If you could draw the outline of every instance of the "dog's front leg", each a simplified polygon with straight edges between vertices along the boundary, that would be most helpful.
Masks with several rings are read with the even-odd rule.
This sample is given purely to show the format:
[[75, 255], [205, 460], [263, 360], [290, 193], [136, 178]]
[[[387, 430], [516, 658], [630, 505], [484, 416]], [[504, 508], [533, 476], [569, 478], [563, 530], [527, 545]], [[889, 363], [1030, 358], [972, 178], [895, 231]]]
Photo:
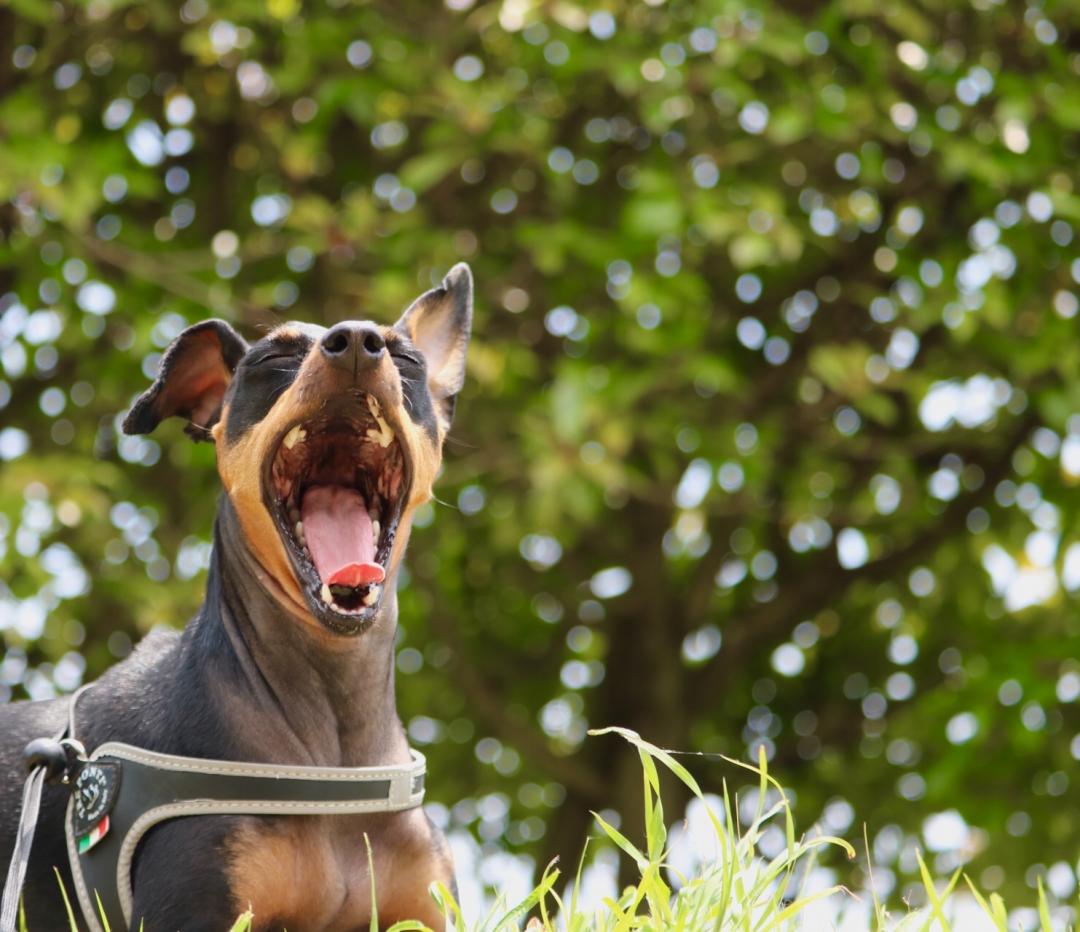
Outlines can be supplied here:
[[231, 927], [240, 912], [229, 889], [225, 842], [239, 819], [221, 816], [192, 816], [163, 823], [153, 828], [141, 842], [137, 851], [133, 871], [133, 905], [131, 930], [150, 932], [223, 932]]

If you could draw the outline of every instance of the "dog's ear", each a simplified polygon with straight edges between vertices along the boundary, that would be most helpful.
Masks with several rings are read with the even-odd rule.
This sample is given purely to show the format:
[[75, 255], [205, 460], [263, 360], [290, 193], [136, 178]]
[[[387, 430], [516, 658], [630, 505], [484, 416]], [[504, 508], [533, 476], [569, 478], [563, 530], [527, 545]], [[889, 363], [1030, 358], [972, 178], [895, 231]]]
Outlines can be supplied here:
[[404, 333], [425, 357], [428, 373], [428, 388], [446, 426], [452, 418], [455, 397], [464, 383], [466, 352], [472, 324], [473, 304], [473, 283], [470, 268], [464, 263], [459, 263], [450, 270], [440, 285], [416, 298], [394, 327]]
[[246, 341], [224, 320], [212, 319], [194, 325], [183, 331], [170, 345], [162, 358], [157, 379], [136, 401], [124, 420], [122, 427], [125, 434], [146, 434], [152, 432], [163, 419], [174, 415], [182, 416], [190, 422], [184, 429], [194, 440], [211, 440], [209, 429], [219, 420], [223, 398], [236, 368], [248, 349]]

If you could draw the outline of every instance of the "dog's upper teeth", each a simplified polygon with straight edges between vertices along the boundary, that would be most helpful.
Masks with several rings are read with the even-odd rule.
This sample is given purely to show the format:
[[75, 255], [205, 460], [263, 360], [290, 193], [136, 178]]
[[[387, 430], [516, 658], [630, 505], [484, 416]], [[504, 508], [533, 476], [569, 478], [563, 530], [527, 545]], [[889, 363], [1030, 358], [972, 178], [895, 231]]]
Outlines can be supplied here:
[[370, 429], [366, 432], [367, 437], [378, 444], [385, 449], [394, 440], [394, 433], [382, 416], [380, 404], [375, 397], [369, 394], [366, 398], [370, 413], [378, 425], [378, 430]]
[[298, 442], [303, 442], [306, 438], [306, 432], [301, 425], [295, 425], [285, 436], [283, 442], [286, 448], [291, 450]]
[[372, 532], [374, 540], [377, 542], [380, 535], [381, 530], [381, 526], [379, 520], [373, 520], [372, 523]]
[[394, 432], [380, 415], [374, 415], [379, 427], [379, 430], [369, 429], [366, 432], [367, 437], [384, 448], [388, 447], [394, 438]]
[[363, 604], [370, 607], [375, 604], [379, 597], [381, 591], [381, 587], [377, 585], [372, 585], [363, 599]]
[[301, 521], [297, 521], [294, 528], [295, 536], [301, 543], [305, 543], [305, 537], [304, 532], [303, 525]]

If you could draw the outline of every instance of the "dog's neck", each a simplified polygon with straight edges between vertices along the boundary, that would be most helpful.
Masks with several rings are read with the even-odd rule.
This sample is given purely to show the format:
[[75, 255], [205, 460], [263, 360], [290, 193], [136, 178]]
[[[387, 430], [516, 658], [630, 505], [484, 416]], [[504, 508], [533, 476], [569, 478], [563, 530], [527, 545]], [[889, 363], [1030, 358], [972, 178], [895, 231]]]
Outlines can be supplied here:
[[228, 496], [222, 496], [215, 525], [215, 542], [201, 624], [219, 628], [229, 649], [233, 677], [215, 677], [208, 682], [230, 731], [245, 747], [237, 749], [252, 759], [331, 766], [362, 766], [408, 762], [408, 745], [396, 711], [394, 688], [394, 641], [398, 611], [393, 579], [389, 579], [381, 610], [370, 628], [358, 636], [337, 636], [295, 617], [269, 593], [260, 580], [265, 576], [248, 547]]

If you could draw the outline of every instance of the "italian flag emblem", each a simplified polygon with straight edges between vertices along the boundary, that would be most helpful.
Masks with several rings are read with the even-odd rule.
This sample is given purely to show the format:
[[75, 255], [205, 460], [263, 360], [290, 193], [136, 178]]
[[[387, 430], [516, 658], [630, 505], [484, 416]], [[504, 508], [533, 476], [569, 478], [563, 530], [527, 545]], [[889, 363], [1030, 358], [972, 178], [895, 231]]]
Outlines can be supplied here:
[[78, 853], [83, 854], [88, 851], [101, 841], [109, 831], [110, 826], [109, 817], [106, 816], [87, 834], [79, 838], [77, 843]]

